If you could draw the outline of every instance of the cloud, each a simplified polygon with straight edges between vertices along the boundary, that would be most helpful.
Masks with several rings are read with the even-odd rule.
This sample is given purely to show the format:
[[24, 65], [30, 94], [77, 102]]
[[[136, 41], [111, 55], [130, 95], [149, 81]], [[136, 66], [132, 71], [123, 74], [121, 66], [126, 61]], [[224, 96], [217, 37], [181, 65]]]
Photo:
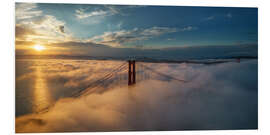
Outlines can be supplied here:
[[[171, 81], [161, 80], [157, 77], [147, 81], [137, 83], [135, 87], [117, 87], [109, 89], [103, 93], [94, 93], [77, 98], [65, 98], [58, 100], [54, 106], [44, 113], [30, 114], [22, 116], [16, 118], [16, 132], [49, 132], [104, 131], [164, 130], [191, 130], [198, 129], [202, 130], [217, 129], [257, 129], [258, 125], [258, 114], [257, 110], [258, 104], [258, 75], [258, 60], [251, 60], [238, 63], [234, 62], [210, 66], [197, 64], [149, 64], [149, 66], [159, 71], [188, 80], [190, 82], [182, 83]], [[89, 62], [93, 64], [99, 63], [101, 67], [105, 67], [97, 61]], [[87, 73], [83, 73], [78, 74], [74, 73], [72, 74], [80, 76]], [[86, 63], [87, 67], [95, 67]], [[78, 69], [68, 67], [73, 71]], [[74, 78], [71, 74], [69, 78]], [[113, 62], [109, 65], [113, 66]]]
[[15, 13], [16, 19], [16, 21], [24, 20], [26, 19], [30, 19], [34, 17], [36, 17], [42, 15], [42, 11], [37, 9], [38, 8], [37, 4], [33, 3], [16, 3]]
[[210, 16], [204, 19], [205, 21], [214, 20], [215, 18], [215, 16]]
[[153, 28], [145, 29], [141, 32], [140, 33], [141, 35], [146, 36], [158, 36], [164, 34], [177, 32], [178, 31], [177, 28], [162, 27], [151, 27]]
[[101, 10], [94, 11], [90, 12], [86, 12], [85, 9], [82, 8], [75, 10], [76, 15], [75, 13], [75, 16], [79, 19], [84, 19], [89, 17], [98, 16], [104, 16], [109, 14], [109, 12]]
[[[39, 9], [38, 4], [32, 3], [16, 3], [16, 9], [15, 13], [16, 21], [16, 29], [15, 27], [16, 35], [16, 43], [20, 43], [21, 45], [24, 43], [31, 42], [35, 42], [41, 44], [46, 44], [62, 42], [73, 41], [76, 39], [72, 36], [72, 33], [66, 25], [65, 26], [66, 23], [62, 20], [57, 19], [55, 16], [46, 14], [40, 10]], [[27, 46], [31, 44], [23, 44]]]
[[[203, 21], [210, 21], [216, 19], [218, 16], [218, 18], [223, 16], [221, 15], [217, 16], [210, 16], [203, 19]], [[229, 13], [224, 16], [227, 18], [232, 18], [232, 14], [230, 13]]]
[[123, 45], [127, 43], [131, 43], [136, 41], [145, 40], [166, 34], [171, 33], [173, 33], [181, 31], [189, 31], [194, 30], [197, 28], [190, 26], [188, 26], [181, 29], [177, 28], [163, 27], [155, 27], [157, 26], [145, 29], [143, 29], [135, 28], [131, 30], [123, 30], [111, 32], [106, 32], [102, 35], [95, 36], [89, 39], [89, 41], [90, 41], [111, 46], [119, 46]]
[[65, 26], [65, 22], [57, 19], [57, 18], [51, 15], [43, 15], [38, 18], [21, 22], [16, 24], [16, 29], [15, 27], [16, 35], [16, 40], [19, 41], [33, 41], [45, 44], [52, 43], [62, 42], [74, 40], [75, 39], [72, 35], [69, 29]]
[[[106, 61], [95, 61], [97, 60], [89, 61], [73, 61], [65, 60], [61, 61], [53, 61], [45, 62], [47, 61], [42, 61], [38, 63], [31, 63], [33, 64], [27, 68], [32, 71], [27, 74], [25, 74], [16, 77], [16, 81], [22, 81], [26, 79], [34, 79], [36, 76], [35, 72], [37, 68], [41, 69], [44, 74], [44, 78], [48, 79], [48, 81], [55, 82], [59, 81], [63, 82], [64, 89], [85, 87], [86, 86], [92, 81], [102, 77], [103, 73], [109, 71], [110, 71], [111, 68], [115, 68], [116, 64], [121, 64], [121, 62], [113, 61], [112, 62]], [[95, 72], [95, 74], [86, 75], [90, 73], [91, 72]], [[81, 86], [79, 87], [74, 87], [76, 86]], [[106, 64], [106, 66], [103, 65]], [[88, 66], [91, 65], [90, 67]]]
[[167, 40], [172, 41], [170, 40], [175, 40], [175, 38], [168, 38]]
[[95, 10], [93, 10], [89, 11], [89, 8], [80, 8], [75, 10], [75, 15], [77, 18], [78, 19], [84, 19], [93, 17], [97, 17], [102, 16], [102, 17], [116, 15], [116, 14], [124, 16], [128, 15], [124, 13], [124, 10], [132, 9], [137, 8], [146, 7], [144, 6], [132, 6], [124, 5], [126, 6], [109, 5], [104, 5], [106, 6], [102, 6]]
[[16, 39], [23, 38], [24, 38], [28, 35], [36, 35], [36, 32], [31, 29], [27, 27], [19, 26], [21, 25], [16, 25], [15, 28], [15, 33]]
[[[135, 8], [141, 8], [146, 6], [132, 6], [124, 5], [126, 6], [112, 5], [105, 5], [103, 6], [98, 6], [94, 9], [93, 10], [88, 7], [82, 7], [75, 10], [75, 14], [74, 15], [77, 19], [80, 22], [84, 24], [95, 24], [103, 22], [104, 19], [109, 16], [117, 15], [124, 16], [128, 16], [128, 11], [129, 11]], [[119, 28], [119, 23], [117, 27]]]
[[77, 19], [82, 20], [83, 20], [95, 17], [94, 19], [95, 19], [94, 23], [97, 23], [101, 21], [102, 18], [103, 20], [105, 16], [111, 16], [116, 14], [120, 14], [120, 15], [122, 14], [120, 10], [122, 10], [122, 8], [117, 8], [118, 6], [117, 7], [113, 6], [103, 6], [105, 7], [94, 10], [89, 11], [88, 8], [80, 8], [75, 10], [75, 15]]
[[179, 30], [182, 31], [188, 31], [197, 30], [199, 28], [191, 26], [186, 26], [188, 27], [185, 27]]
[[138, 8], [142, 8], [147, 6], [139, 5], [123, 5], [125, 6], [117, 5], [105, 5], [105, 6], [108, 10], [108, 11], [112, 13], [112, 15], [116, 15], [117, 13], [117, 15], [128, 16], [128, 15], [127, 11]]
[[26, 41], [22, 40], [22, 41], [16, 39], [15, 43], [17, 48], [17, 45], [32, 45], [37, 44], [35, 42], [31, 41]]
[[44, 34], [53, 36], [57, 36], [57, 35], [59, 36], [64, 35], [59, 27], [63, 27], [64, 29], [65, 22], [57, 19], [57, 18], [51, 15], [44, 15], [41, 19], [36, 22], [37, 21], [33, 21], [32, 27], [38, 32]]

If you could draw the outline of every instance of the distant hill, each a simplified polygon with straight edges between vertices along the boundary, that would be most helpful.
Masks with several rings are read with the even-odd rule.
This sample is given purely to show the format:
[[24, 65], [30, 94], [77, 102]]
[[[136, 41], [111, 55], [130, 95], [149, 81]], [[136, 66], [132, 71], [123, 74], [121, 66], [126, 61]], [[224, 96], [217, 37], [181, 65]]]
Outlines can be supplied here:
[[209, 59], [239, 59], [237, 58], [244, 59], [258, 59], [258, 45], [229, 45], [227, 46], [203, 46], [181, 47], [168, 48], [158, 49], [148, 49], [126, 48], [115, 48], [109, 47], [104, 49], [104, 47], [99, 48], [98, 46], [94, 46], [94, 49], [89, 46], [88, 50], [90, 51], [88, 56], [82, 55], [21, 55], [17, 54], [15, 59], [86, 59], [109, 60], [125, 60], [133, 58], [138, 61], [155, 62], [190, 62], [190, 61], [194, 62], [200, 60], [205, 60], [209, 61]]

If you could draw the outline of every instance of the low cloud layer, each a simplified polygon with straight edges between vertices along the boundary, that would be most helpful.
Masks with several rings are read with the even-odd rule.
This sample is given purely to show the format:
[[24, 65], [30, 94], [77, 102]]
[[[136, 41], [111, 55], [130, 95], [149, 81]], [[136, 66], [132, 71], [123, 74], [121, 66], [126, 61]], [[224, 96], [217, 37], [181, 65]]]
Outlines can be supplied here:
[[116, 131], [151, 130], [174, 130], [197, 129], [256, 129], [258, 117], [257, 109], [258, 105], [257, 99], [258, 85], [258, 68], [257, 60], [250, 60], [239, 63], [228, 63], [209, 66], [198, 64], [148, 64], [148, 66], [160, 71], [188, 81], [187, 83], [181, 83], [170, 80], [163, 80], [157, 77], [147, 81], [137, 83], [135, 87], [118, 87], [110, 89], [103, 93], [94, 93], [77, 98], [64, 98], [57, 101], [56, 104], [45, 113], [24, 115], [16, 118], [16, 132], [57, 132], [80, 131]]

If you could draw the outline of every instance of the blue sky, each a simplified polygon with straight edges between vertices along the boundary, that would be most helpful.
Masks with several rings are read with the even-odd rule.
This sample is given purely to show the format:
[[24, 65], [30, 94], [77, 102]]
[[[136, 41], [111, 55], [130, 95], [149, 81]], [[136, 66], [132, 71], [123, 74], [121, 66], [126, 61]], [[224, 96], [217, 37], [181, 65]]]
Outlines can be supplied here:
[[119, 6], [111, 5], [65, 4], [17, 3], [16, 3], [16, 44], [23, 44], [26, 46], [32, 44], [53, 44], [63, 42], [80, 42], [84, 43], [89, 42], [114, 47], [128, 48], [133, 47], [155, 48], [178, 47], [184, 46], [221, 45], [257, 44], [258, 38], [258, 12], [257, 8], [242, 8], [220, 7], [193, 7], [171, 6], [130, 6], [123, 5]]

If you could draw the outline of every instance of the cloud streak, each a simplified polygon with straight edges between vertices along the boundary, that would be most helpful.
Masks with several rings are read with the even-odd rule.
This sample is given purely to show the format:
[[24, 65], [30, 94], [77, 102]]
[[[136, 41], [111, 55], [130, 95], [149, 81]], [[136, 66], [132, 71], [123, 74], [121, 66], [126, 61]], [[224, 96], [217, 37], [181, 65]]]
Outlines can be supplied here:
[[34, 17], [36, 17], [42, 15], [43, 12], [42, 11], [37, 9], [37, 4], [33, 3], [16, 3], [16, 9], [15, 7], [16, 13], [15, 11], [16, 21], [26, 20], [24, 19], [30, 19]]
[[105, 16], [109, 14], [110, 13], [102, 10], [99, 10], [90, 12], [86, 12], [85, 9], [80, 8], [80, 9], [75, 10], [76, 14], [74, 15], [79, 19], [84, 19], [89, 17], [98, 16]]
[[123, 13], [125, 9], [126, 10], [135, 8], [139, 8], [144, 7], [146, 6], [121, 6], [109, 5], [105, 5], [103, 6], [102, 6], [97, 9], [89, 11], [89, 8], [80, 8], [75, 10], [75, 15], [77, 18], [78, 19], [85, 19], [93, 17], [103, 17], [115, 15], [117, 15], [115, 14], [125, 16], [128, 14]]
[[204, 19], [206, 21], [214, 20], [215, 18], [215, 16], [210, 16]]
[[180, 29], [178, 28], [162, 27], [158, 27], [157, 26], [153, 27], [144, 29], [135, 28], [131, 30], [123, 30], [111, 32], [106, 32], [102, 35], [95, 36], [89, 39], [88, 41], [92, 41], [101, 44], [103, 44], [111, 46], [121, 46], [127, 43], [131, 43], [136, 41], [145, 40], [146, 40], [163, 35], [171, 33], [180, 32], [189, 31], [197, 29], [196, 27], [188, 26]]

